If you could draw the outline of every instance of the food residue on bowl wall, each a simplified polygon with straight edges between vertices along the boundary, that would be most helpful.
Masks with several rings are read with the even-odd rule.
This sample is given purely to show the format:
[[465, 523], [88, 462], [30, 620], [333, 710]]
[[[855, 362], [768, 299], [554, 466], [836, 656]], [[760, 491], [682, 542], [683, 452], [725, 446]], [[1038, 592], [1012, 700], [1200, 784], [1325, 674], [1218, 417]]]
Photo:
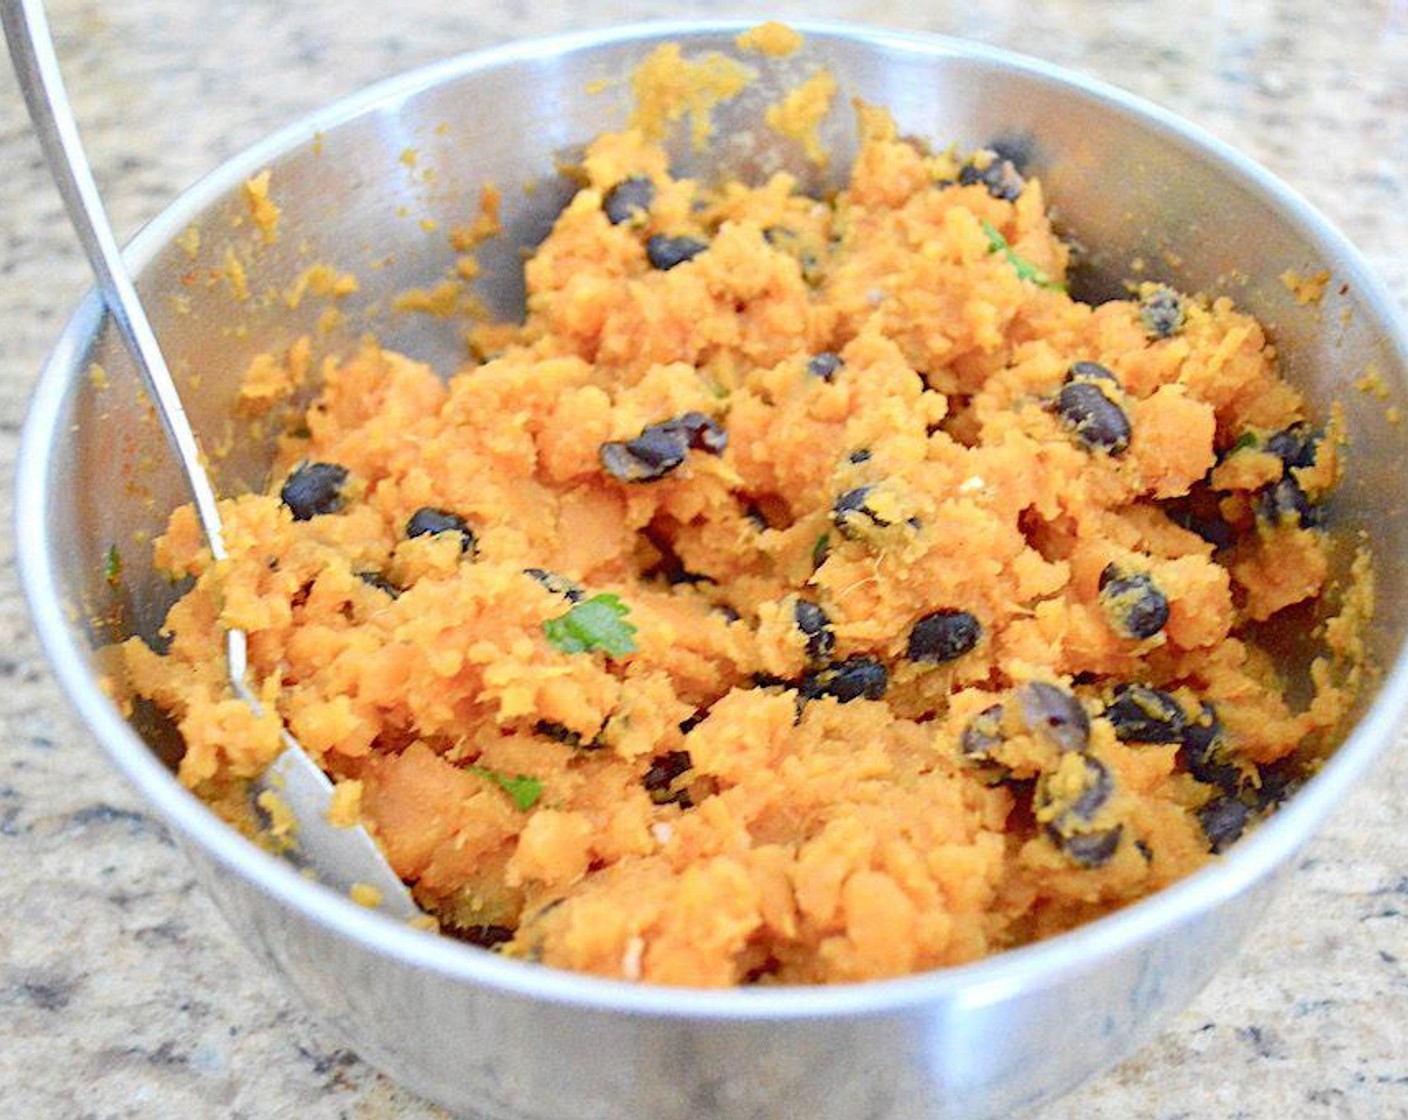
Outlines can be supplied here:
[[675, 123], [687, 117], [692, 145], [697, 150], [703, 150], [713, 133], [711, 112], [714, 107], [737, 96], [754, 78], [754, 71], [735, 60], [717, 52], [710, 52], [697, 59], [686, 59], [677, 44], [664, 44], [645, 58], [632, 74], [631, 85], [635, 103], [630, 118], [630, 127], [648, 139], [663, 139]]
[[272, 200], [270, 196], [271, 171], [266, 169], [246, 181], [243, 186], [243, 193], [251, 218], [260, 232], [264, 243], [268, 245], [276, 242], [281, 210]]
[[821, 123], [830, 110], [837, 87], [834, 77], [827, 70], [819, 70], [776, 103], [768, 107], [765, 113], [765, 123], [775, 131], [802, 144], [806, 159], [820, 167], [825, 167], [829, 158], [817, 132]]
[[1321, 302], [1330, 279], [1329, 270], [1320, 270], [1308, 276], [1290, 268], [1282, 273], [1280, 278], [1283, 284], [1294, 297], [1297, 303], [1302, 305], [1317, 304]]
[[800, 50], [804, 42], [803, 36], [793, 28], [776, 21], [768, 21], [738, 35], [735, 40], [736, 46], [741, 50], [756, 51], [773, 58], [780, 58], [788, 56]]

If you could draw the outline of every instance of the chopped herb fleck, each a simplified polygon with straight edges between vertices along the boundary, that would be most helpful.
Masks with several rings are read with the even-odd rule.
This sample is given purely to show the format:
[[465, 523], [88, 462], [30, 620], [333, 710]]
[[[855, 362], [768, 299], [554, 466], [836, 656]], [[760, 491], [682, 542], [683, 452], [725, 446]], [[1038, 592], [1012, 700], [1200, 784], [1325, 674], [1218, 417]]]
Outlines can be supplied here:
[[817, 539], [813, 547], [812, 554], [813, 568], [820, 567], [827, 557], [829, 550], [829, 533], [822, 533]]
[[575, 605], [563, 615], [543, 622], [543, 628], [551, 644], [564, 653], [578, 653], [600, 649], [613, 656], [620, 656], [637, 650], [634, 638], [637, 628], [624, 620], [630, 609], [614, 594], [598, 594]]
[[471, 765], [466, 769], [497, 786], [510, 796], [516, 808], [521, 812], [526, 812], [534, 806], [541, 796], [543, 787], [540, 779], [525, 775], [510, 776], [483, 766]]
[[1258, 446], [1258, 438], [1256, 432], [1248, 430], [1242, 433], [1231, 446], [1226, 454], [1230, 455], [1246, 448]]
[[106, 582], [113, 588], [118, 587], [121, 579], [123, 564], [121, 557], [116, 545], [111, 544], [105, 555], [104, 571]]
[[1042, 270], [1022, 257], [1013, 249], [999, 230], [988, 221], [982, 220], [981, 225], [988, 239], [991, 253], [1000, 253], [1014, 268], [1020, 279], [1032, 282], [1040, 287], [1055, 290], [1065, 290], [1065, 286], [1054, 281]]

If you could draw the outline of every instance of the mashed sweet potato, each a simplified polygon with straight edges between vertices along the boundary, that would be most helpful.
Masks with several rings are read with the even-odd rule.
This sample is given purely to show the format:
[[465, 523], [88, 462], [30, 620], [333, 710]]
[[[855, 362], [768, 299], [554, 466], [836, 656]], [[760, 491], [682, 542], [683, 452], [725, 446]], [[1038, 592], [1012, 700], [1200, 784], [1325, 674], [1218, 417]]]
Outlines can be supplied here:
[[[672, 177], [664, 150], [635, 130], [597, 138], [583, 160], [584, 184], [527, 265], [527, 318], [451, 379], [372, 344], [327, 366], [301, 432], [283, 439], [270, 491], [223, 502], [230, 560], [213, 566], [190, 509], [177, 510], [156, 549], [160, 567], [195, 582], [168, 617], [169, 649], [124, 646], [131, 685], [172, 714], [187, 739], [180, 779], [225, 805], [278, 752], [277, 722], [258, 723], [225, 687], [221, 628], [248, 631], [253, 674], [278, 717], [338, 783], [338, 815], [363, 822], [445, 930], [520, 958], [596, 974], [678, 985], [858, 981], [957, 964], [1058, 932], [1144, 896], [1200, 867], [1274, 801], [1343, 711], [1351, 626], [1333, 626], [1310, 703], [1295, 708], [1255, 625], [1321, 598], [1330, 566], [1319, 504], [1336, 477], [1336, 437], [1312, 426], [1258, 324], [1231, 305], [1148, 285], [1128, 299], [1090, 307], [1066, 293], [1067, 249], [1052, 231], [1040, 185], [998, 152], [930, 155], [876, 110], [863, 110], [864, 141], [845, 189], [826, 201], [800, 195], [789, 177], [714, 186]], [[308, 354], [285, 379], [263, 361], [257, 385], [301, 382]]]

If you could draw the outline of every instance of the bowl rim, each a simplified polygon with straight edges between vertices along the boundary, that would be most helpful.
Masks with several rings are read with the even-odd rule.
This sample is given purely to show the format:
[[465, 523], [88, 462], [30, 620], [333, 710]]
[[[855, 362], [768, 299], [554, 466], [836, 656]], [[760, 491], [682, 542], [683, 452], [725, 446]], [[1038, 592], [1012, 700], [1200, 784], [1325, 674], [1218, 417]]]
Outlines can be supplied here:
[[[961, 965], [890, 979], [839, 985], [699, 989], [644, 985], [505, 959], [437, 934], [424, 933], [358, 905], [247, 841], [176, 781], [91, 678], [49, 565], [49, 454], [68, 395], [77, 386], [79, 364], [103, 324], [101, 297], [91, 289], [66, 325], [33, 390], [17, 463], [15, 517], [18, 568], [36, 632], [60, 686], [114, 763], [174, 829], [225, 868], [307, 921], [397, 964], [513, 996], [604, 1012], [704, 1021], [784, 1021], [893, 1014], [914, 1006], [956, 999], [971, 1007], [1002, 1001], [1017, 989], [1051, 985], [1069, 973], [1087, 970], [1240, 894], [1282, 864], [1300, 847], [1380, 751], [1387, 749], [1408, 702], [1408, 637], [1382, 678], [1378, 695], [1319, 773], [1253, 832], [1203, 869], [1116, 912], [1046, 940]], [[1097, 79], [1027, 56], [957, 38], [846, 22], [788, 21], [808, 39], [842, 39], [922, 57], [970, 59], [1061, 85], [1090, 100], [1168, 133], [1211, 159], [1232, 179], [1272, 203], [1356, 292], [1407, 370], [1408, 333], [1387, 290], [1355, 247], [1299, 194], [1226, 142], [1150, 102]], [[136, 275], [210, 203], [315, 135], [372, 111], [393, 112], [405, 100], [435, 85], [508, 65], [613, 46], [648, 47], [703, 36], [732, 35], [758, 24], [753, 19], [643, 22], [516, 41], [444, 59], [371, 84], [273, 132], [196, 180], [140, 231], [124, 252]]]

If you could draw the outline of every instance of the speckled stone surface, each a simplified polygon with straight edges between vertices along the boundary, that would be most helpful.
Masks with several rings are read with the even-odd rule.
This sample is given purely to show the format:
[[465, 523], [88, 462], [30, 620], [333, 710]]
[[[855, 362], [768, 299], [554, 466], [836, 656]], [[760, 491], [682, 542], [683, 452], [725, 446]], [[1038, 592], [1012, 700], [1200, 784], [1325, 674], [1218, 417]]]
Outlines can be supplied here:
[[[194, 882], [183, 856], [68, 713], [38, 653], [14, 577], [9, 490], [4, 491], [0, 553], [0, 1117], [418, 1119], [444, 1116], [343, 1051], [252, 963]], [[1408, 10], [1405, 0], [1163, 3], [988, 0], [982, 4], [813, 1], [770, 5], [767, 16], [846, 19], [947, 32], [1022, 51], [1110, 80], [1194, 120], [1266, 164], [1330, 216], [1361, 247], [1403, 305], [1408, 305]], [[1042, 1120], [1331, 1117], [1408, 1118], [1408, 753], [1401, 741], [1303, 853], [1257, 933], [1198, 1000], [1143, 1052], [1042, 1113]], [[430, 0], [248, 0], [236, 5], [214, 0], [55, 0], [51, 16], [82, 125], [118, 229], [127, 236], [202, 172], [280, 124], [374, 79], [453, 53], [529, 34], [661, 16], [757, 16], [760, 10], [729, 3], [626, 0], [600, 5], [560, 1], [444, 4]], [[36, 371], [89, 279], [6, 70], [0, 78], [0, 463], [11, 476], [26, 396]]]

